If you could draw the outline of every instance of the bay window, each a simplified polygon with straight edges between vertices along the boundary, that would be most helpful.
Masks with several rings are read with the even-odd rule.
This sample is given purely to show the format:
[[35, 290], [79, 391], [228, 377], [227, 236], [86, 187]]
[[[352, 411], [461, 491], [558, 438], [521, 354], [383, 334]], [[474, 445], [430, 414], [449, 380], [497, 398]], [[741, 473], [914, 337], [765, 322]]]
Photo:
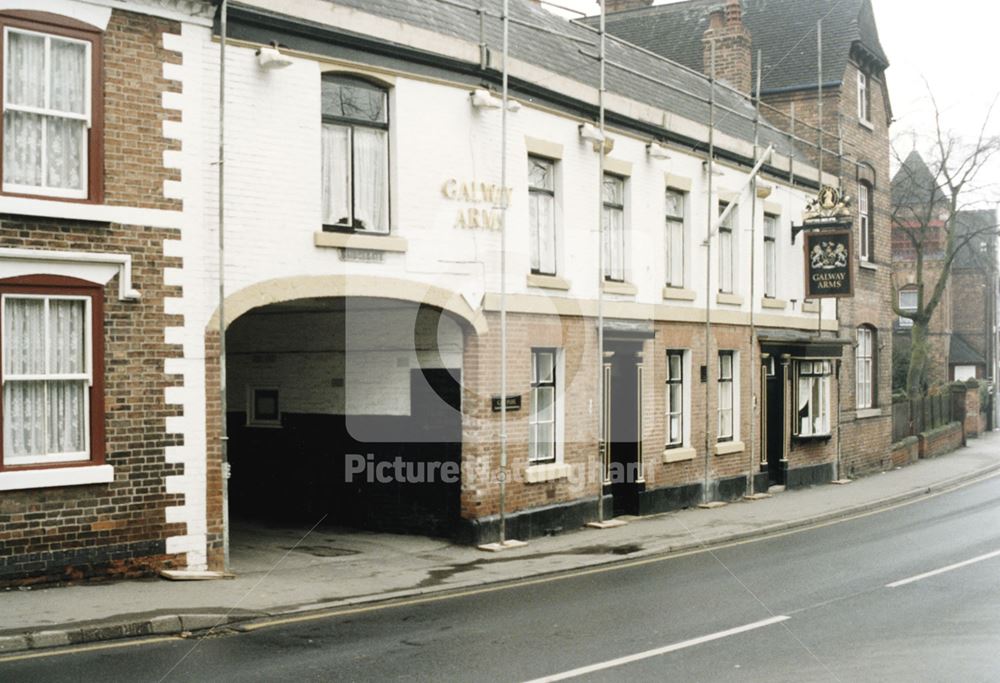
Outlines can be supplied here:
[[100, 75], [96, 67], [100, 62], [100, 33], [80, 28], [75, 21], [40, 13], [36, 22], [33, 13], [21, 13], [16, 18], [0, 14], [2, 33], [3, 97], [2, 155], [3, 159], [2, 191], [6, 194], [41, 196], [72, 200], [101, 200], [101, 165], [98, 133], [101, 122], [101, 104]]
[[624, 186], [625, 182], [622, 177], [605, 173], [603, 185], [603, 219], [604, 275], [606, 280], [624, 282], [625, 278], [625, 205]]
[[529, 206], [531, 266], [531, 273], [547, 275], [556, 275], [556, 243], [554, 162], [540, 157], [528, 156], [529, 172]]
[[55, 464], [93, 463], [103, 460], [102, 341], [98, 332], [101, 310], [99, 288], [65, 283], [66, 278], [58, 278], [59, 282], [39, 282], [37, 275], [30, 278], [18, 278], [0, 286], [0, 314], [1, 318], [3, 447], [0, 456], [0, 469], [49, 466]]
[[389, 119], [387, 90], [368, 81], [350, 76], [324, 76], [322, 83], [322, 219], [325, 228], [382, 233], [389, 233]]
[[797, 417], [795, 424], [795, 434], [802, 437], [825, 436], [830, 435], [830, 390], [831, 362], [826, 360], [801, 360], [796, 362], [796, 395]]

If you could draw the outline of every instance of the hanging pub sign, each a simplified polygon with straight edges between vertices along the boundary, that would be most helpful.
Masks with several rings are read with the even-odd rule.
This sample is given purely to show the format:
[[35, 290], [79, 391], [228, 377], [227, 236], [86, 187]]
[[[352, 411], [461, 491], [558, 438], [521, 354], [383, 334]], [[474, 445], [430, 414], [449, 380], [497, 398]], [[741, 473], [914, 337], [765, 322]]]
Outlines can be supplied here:
[[803, 228], [808, 229], [829, 226], [847, 227], [851, 225], [854, 213], [851, 209], [852, 198], [846, 195], [841, 195], [836, 188], [824, 185], [819, 191], [816, 197], [807, 204], [803, 217]]
[[852, 230], [822, 230], [806, 233], [804, 246], [806, 279], [805, 288], [807, 298], [836, 298], [853, 296], [853, 285], [851, 264], [852, 250]]

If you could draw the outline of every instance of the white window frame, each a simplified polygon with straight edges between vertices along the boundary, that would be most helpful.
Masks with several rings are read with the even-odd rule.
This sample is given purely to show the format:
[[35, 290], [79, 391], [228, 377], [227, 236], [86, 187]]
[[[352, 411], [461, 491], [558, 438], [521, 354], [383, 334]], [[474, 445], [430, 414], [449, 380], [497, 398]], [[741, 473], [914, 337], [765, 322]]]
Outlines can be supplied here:
[[[829, 437], [831, 433], [831, 388], [832, 364], [829, 359], [804, 359], [795, 359], [794, 366], [794, 434], [799, 437]], [[808, 383], [808, 403], [800, 409], [803, 389], [803, 379]], [[813, 405], [814, 387], [817, 382], [819, 386], [820, 402], [818, 406]], [[808, 408], [804, 419], [800, 414], [803, 408]], [[814, 424], [818, 418], [820, 422], [820, 429]]]
[[[559, 431], [561, 422], [558, 418], [561, 404], [559, 387], [560, 369], [560, 356], [559, 349], [552, 347], [536, 347], [531, 349], [531, 388], [528, 427], [529, 435], [528, 442], [528, 465], [536, 465], [557, 463], [560, 459], [559, 446]], [[551, 448], [551, 457], [545, 458], [539, 458], [537, 454], [538, 443], [537, 436], [537, 428], [538, 424], [551, 424], [552, 441]], [[538, 416], [538, 389], [550, 386], [552, 391], [551, 420], [539, 421]], [[551, 381], [545, 381], [539, 380], [537, 372], [537, 357], [541, 354], [552, 354], [552, 376]]]
[[[529, 228], [531, 271], [534, 274], [553, 276], [558, 274], [558, 239], [557, 222], [556, 167], [557, 161], [540, 155], [528, 154], [529, 170]], [[549, 197], [551, 202], [550, 217], [550, 225], [545, 227], [551, 231], [552, 250], [551, 264], [541, 264], [541, 251], [540, 226], [536, 222], [531, 220], [530, 206], [534, 204], [538, 197]], [[530, 165], [535, 162], [547, 164], [550, 168], [551, 188], [544, 188], [531, 185]]]
[[859, 68], [857, 82], [857, 103], [858, 105], [857, 112], [859, 120], [865, 123], [871, 124], [870, 117], [870, 83], [868, 75]]
[[[738, 373], [738, 364], [736, 352], [731, 350], [719, 350], [717, 359], [717, 442], [724, 442], [735, 441], [737, 434], [736, 422], [737, 418], [736, 401], [736, 377]], [[727, 434], [724, 430], [723, 419], [725, 412], [729, 412], [729, 429]], [[729, 359], [728, 375], [725, 371], [724, 357]], [[723, 408], [723, 396], [728, 396], [728, 408]]]
[[[734, 294], [736, 278], [735, 272], [736, 256], [736, 230], [738, 223], [738, 206], [734, 206], [725, 221], [719, 223], [718, 236], [719, 258], [718, 262], [719, 272], [719, 281], [718, 288], [720, 293]], [[729, 202], [719, 201], [718, 212], [720, 216], [730, 206]]]
[[[680, 204], [680, 213], [672, 214], [665, 210], [665, 269], [665, 285], [669, 287], [684, 288], [686, 279], [686, 246], [688, 193], [668, 186], [664, 196], [676, 195]], [[673, 266], [674, 256], [678, 251], [680, 255], [678, 262], [680, 272], [673, 272], [677, 270]]]
[[[900, 289], [897, 294], [899, 309], [905, 311], [916, 311], [917, 307], [918, 291], [914, 288], [908, 288], [906, 289]], [[913, 324], [912, 319], [901, 316], [899, 318], [899, 328], [911, 328]], [[915, 298], [912, 306], [904, 305], [904, 295], [911, 295]]]
[[777, 252], [777, 239], [779, 216], [765, 212], [763, 222], [763, 237], [764, 285], [764, 297], [769, 298], [776, 298], [778, 277], [777, 276], [778, 265]]
[[[684, 447], [688, 442], [687, 437], [688, 421], [685, 417], [687, 410], [688, 380], [687, 351], [671, 349], [666, 352], [665, 407], [665, 445], [667, 449]], [[671, 400], [671, 387], [677, 385], [680, 389], [679, 405], [675, 405]], [[679, 421], [678, 426], [678, 434], [674, 434], [671, 427], [671, 419], [676, 417]], [[676, 358], [676, 368], [673, 363]], [[675, 368], [678, 374], [674, 373]]]
[[872, 189], [871, 185], [864, 181], [859, 181], [858, 186], [859, 235], [859, 253], [861, 261], [868, 262], [872, 261], [870, 252], [871, 242], [871, 215]]
[[[604, 253], [603, 276], [606, 281], [619, 282], [625, 282], [627, 266], [626, 261], [626, 234], [628, 230], [626, 209], [627, 197], [627, 178], [613, 173], [605, 173], [602, 185], [602, 195], [603, 203], [602, 217], [604, 238], [603, 243]], [[603, 194], [604, 190], [603, 183], [607, 183], [609, 179], [620, 183], [622, 204], [609, 203]], [[614, 214], [621, 214], [621, 234], [617, 240], [613, 240], [611, 233], [611, 222], [608, 218]], [[614, 247], [620, 250], [620, 268], [616, 268], [612, 257]]]
[[[0, 327], [6, 319], [7, 303], [10, 299], [36, 299], [44, 301], [45, 351], [44, 355], [46, 372], [42, 374], [22, 375], [9, 375], [4, 371], [1, 390], [10, 382], [21, 382], [38, 381], [47, 383], [61, 381], [86, 381], [86, 389], [84, 397], [84, 413], [82, 418], [84, 422], [83, 451], [64, 453], [47, 453], [42, 455], [16, 456], [10, 454], [4, 442], [3, 463], [5, 468], [18, 466], [89, 461], [91, 457], [91, 419], [90, 390], [93, 385], [93, 375], [92, 302], [89, 296], [54, 294], [14, 294], [4, 293], [0, 298]], [[49, 305], [52, 300], [84, 302], [84, 346], [83, 350], [85, 369], [84, 373], [48, 373], [50, 358], [49, 350], [50, 346]], [[0, 364], [6, 357], [6, 337], [0, 343]], [[48, 409], [47, 390], [45, 404]], [[46, 428], [46, 443], [49, 436]], [[3, 408], [6, 412], [6, 403]]]
[[[3, 79], [3, 110], [85, 122], [87, 132], [82, 137], [81, 143], [80, 164], [81, 190], [47, 186], [47, 163], [46, 126], [42, 128], [41, 150], [42, 166], [41, 173], [42, 185], [38, 186], [2, 183], [3, 191], [7, 193], [37, 195], [69, 199], [86, 199], [89, 194], [90, 179], [88, 174], [90, 163], [89, 134], [92, 124], [92, 81], [93, 59], [91, 42], [53, 33], [49, 33], [5, 25], [3, 38], [4, 42], [4, 65], [10, 64], [10, 33], [17, 33], [40, 36], [45, 39], [45, 50], [44, 89], [46, 106], [40, 107], [13, 104], [8, 101], [9, 88], [6, 87], [6, 71], [0, 75]], [[52, 109], [47, 106], [51, 95], [50, 90], [51, 47], [52, 39], [83, 45], [86, 52], [86, 62], [84, 70], [84, 113], [66, 112]]]
[[856, 362], [855, 366], [856, 382], [856, 408], [861, 409], [872, 408], [874, 403], [874, 379], [873, 374], [875, 367], [874, 359], [875, 345], [875, 334], [871, 327], [862, 326], [857, 328]]

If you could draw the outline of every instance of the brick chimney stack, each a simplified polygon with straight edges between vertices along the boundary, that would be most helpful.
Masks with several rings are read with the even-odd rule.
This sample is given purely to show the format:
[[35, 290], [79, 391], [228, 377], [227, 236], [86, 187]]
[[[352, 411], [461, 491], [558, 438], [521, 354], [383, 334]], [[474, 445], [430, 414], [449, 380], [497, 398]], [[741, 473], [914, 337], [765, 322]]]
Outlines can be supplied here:
[[706, 75], [711, 75], [711, 45], [715, 42], [715, 75], [717, 80], [727, 83], [741, 92], [749, 95], [752, 88], [752, 45], [750, 32], [742, 22], [742, 9], [741, 0], [726, 0], [725, 6], [712, 12], [708, 28], [703, 35], [703, 70]]
[[605, 0], [605, 9], [606, 13], [611, 13], [631, 9], [651, 6], [654, 0]]

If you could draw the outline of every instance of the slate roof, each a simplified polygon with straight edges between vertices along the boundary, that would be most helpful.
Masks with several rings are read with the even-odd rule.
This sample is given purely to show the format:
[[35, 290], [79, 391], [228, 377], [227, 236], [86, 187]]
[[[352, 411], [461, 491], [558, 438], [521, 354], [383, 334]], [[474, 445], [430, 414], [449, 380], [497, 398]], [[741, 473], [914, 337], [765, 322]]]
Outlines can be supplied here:
[[[597, 34], [591, 30], [559, 17], [533, 5], [529, 0], [508, 0], [512, 20], [509, 25], [509, 52], [511, 57], [565, 76], [596, 89], [599, 83]], [[607, 67], [606, 86], [609, 91], [707, 125], [709, 121], [709, 98], [712, 86], [703, 75], [616, 41], [610, 39], [606, 42], [607, 58], [679, 88], [666, 87], [611, 66]], [[479, 24], [477, 13], [441, 0], [326, 0], [332, 4], [348, 7], [474, 43], [478, 42]], [[717, 110], [716, 129], [737, 138], [752, 142], [754, 136], [753, 109], [746, 99], [723, 87], [715, 86], [718, 105], [745, 113], [745, 118]], [[486, 0], [486, 7], [493, 15], [485, 17], [486, 41], [494, 55], [499, 54], [502, 44], [502, 23], [497, 16], [502, 6], [501, 0]], [[760, 141], [763, 146], [773, 143], [778, 153], [787, 155], [794, 152], [794, 142], [786, 135], [760, 127]], [[540, 31], [515, 21], [529, 22], [589, 42], [590, 46], [568, 38]], [[464, 0], [471, 7], [478, 6], [478, 0]]]
[[925, 206], [933, 195], [933, 203], [946, 201], [946, 197], [920, 153], [913, 149], [891, 180], [891, 197], [893, 206]]
[[[880, 43], [870, 0], [743, 0], [743, 21], [752, 35], [753, 73], [756, 74], [757, 51], [762, 51], [762, 93], [816, 87], [818, 74], [816, 24], [823, 18], [823, 84], [841, 84], [852, 47], [857, 42], [884, 68], [888, 66], [888, 60]], [[703, 65], [702, 37], [708, 26], [710, 13], [724, 5], [724, 0], [688, 0], [688, 1], [616, 12], [606, 15], [606, 31], [701, 72]], [[597, 26], [598, 17], [587, 17], [586, 23]]]
[[954, 267], [960, 269], [974, 268], [984, 270], [995, 260], [997, 215], [994, 210], [966, 210], [958, 212], [956, 217], [957, 235], [961, 236], [973, 233], [980, 233], [978, 237], [973, 237], [968, 244], [957, 251]]
[[986, 361], [983, 355], [973, 347], [969, 343], [961, 334], [952, 333], [949, 354], [949, 363], [963, 365], [984, 365]]

